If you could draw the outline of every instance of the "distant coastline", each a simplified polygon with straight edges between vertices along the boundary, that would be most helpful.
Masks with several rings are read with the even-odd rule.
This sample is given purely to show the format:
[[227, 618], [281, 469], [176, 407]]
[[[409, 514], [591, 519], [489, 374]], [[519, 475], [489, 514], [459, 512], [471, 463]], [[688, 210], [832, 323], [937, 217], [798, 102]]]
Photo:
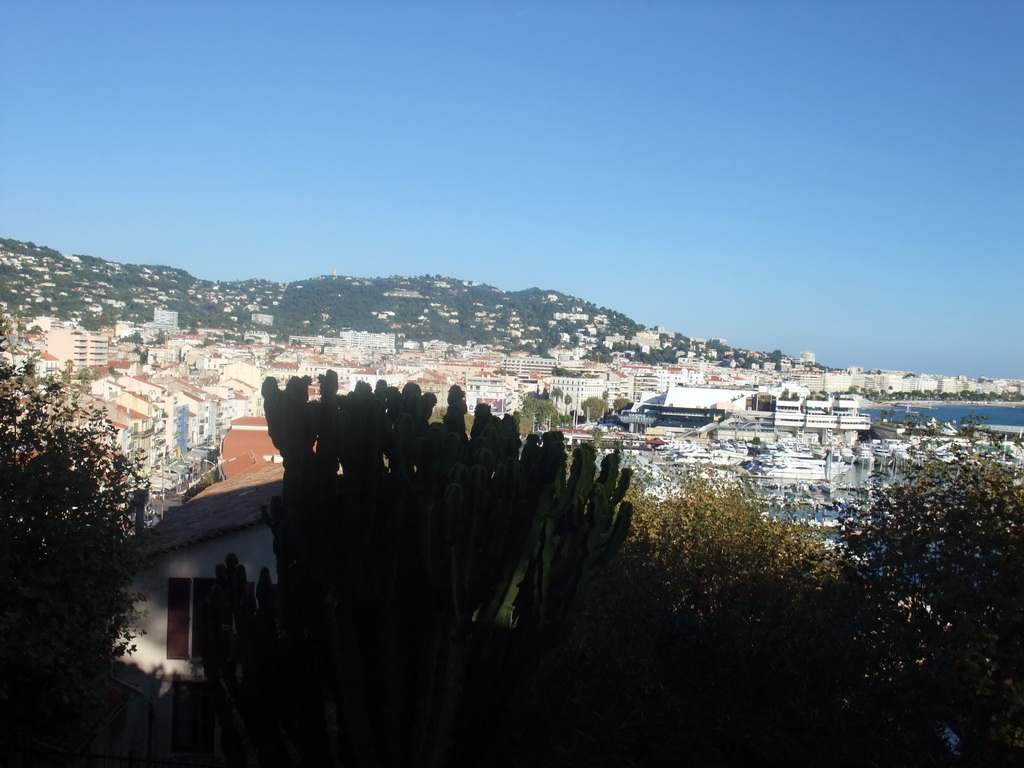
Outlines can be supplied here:
[[995, 428], [1010, 428], [1015, 434], [1024, 427], [1024, 404], [1014, 401], [1004, 401], [992, 403], [981, 403], [958, 401], [912, 400], [914, 401], [888, 401], [882, 406], [874, 405], [861, 411], [876, 420], [899, 423], [909, 416], [946, 423], [960, 424], [972, 415], [982, 418], [987, 426]]
[[891, 400], [871, 401], [873, 407], [884, 407], [888, 408], [911, 407], [928, 408], [946, 406], [983, 407], [1004, 407], [1011, 408], [1024, 407], [1024, 401], [976, 401], [964, 400], [952, 401], [920, 399], [921, 400]]

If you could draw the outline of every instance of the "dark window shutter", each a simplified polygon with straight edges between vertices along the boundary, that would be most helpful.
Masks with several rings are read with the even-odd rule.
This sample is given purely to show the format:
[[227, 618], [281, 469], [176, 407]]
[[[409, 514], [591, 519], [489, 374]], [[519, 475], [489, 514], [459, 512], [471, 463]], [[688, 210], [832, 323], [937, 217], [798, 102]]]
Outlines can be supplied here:
[[185, 578], [168, 578], [168, 585], [167, 659], [189, 659], [189, 641], [191, 594], [191, 579]]
[[193, 582], [192, 602], [193, 610], [192, 641], [192, 657], [198, 659], [202, 657], [203, 652], [199, 619], [202, 603], [208, 599], [217, 581], [213, 578], [195, 578]]

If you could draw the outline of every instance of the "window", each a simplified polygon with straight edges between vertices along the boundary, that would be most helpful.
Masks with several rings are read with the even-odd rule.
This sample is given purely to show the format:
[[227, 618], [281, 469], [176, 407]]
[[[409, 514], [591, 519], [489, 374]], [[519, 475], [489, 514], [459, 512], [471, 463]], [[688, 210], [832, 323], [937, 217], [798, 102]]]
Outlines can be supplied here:
[[167, 659], [189, 659], [189, 633], [191, 613], [191, 579], [179, 578], [171, 578], [168, 582], [168, 615], [167, 638]]
[[185, 682], [179, 681], [172, 684], [172, 696], [171, 750], [175, 752], [214, 752], [214, 712], [208, 684], [204, 682]]
[[[166, 658], [176, 660], [202, 660], [202, 647], [198, 618], [202, 603], [208, 599], [216, 583], [215, 578], [168, 578], [167, 643]], [[226, 604], [221, 606], [221, 628], [227, 638], [233, 633], [231, 612]], [[277, 585], [271, 585], [271, 607], [280, 626], [282, 615]], [[255, 586], [253, 582], [246, 582], [246, 592], [253, 595]]]
[[202, 602], [208, 598], [217, 580], [210, 578], [169, 578], [168, 586], [167, 659], [184, 659], [201, 658], [201, 645], [198, 630], [198, 612]]

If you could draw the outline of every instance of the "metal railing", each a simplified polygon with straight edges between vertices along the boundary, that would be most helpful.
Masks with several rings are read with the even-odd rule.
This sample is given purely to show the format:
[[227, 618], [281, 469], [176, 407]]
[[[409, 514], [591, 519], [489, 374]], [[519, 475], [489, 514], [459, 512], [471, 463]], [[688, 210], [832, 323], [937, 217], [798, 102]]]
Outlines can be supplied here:
[[9, 748], [0, 747], [0, 768], [197, 768], [221, 768], [223, 763], [213, 762], [212, 758], [205, 760], [196, 757], [177, 760], [153, 760], [142, 757], [105, 755], [51, 751], [39, 749]]

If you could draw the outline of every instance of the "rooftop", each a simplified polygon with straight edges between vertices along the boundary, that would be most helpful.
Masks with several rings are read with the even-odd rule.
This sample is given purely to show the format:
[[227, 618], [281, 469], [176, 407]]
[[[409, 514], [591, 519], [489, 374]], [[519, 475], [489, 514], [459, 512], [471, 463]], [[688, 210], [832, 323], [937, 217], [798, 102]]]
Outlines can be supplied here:
[[165, 519], [149, 530], [143, 545], [144, 555], [150, 557], [198, 542], [214, 538], [262, 523], [261, 505], [268, 504], [272, 496], [282, 494], [283, 465], [268, 464], [241, 475], [210, 486], [184, 505], [168, 510]]

